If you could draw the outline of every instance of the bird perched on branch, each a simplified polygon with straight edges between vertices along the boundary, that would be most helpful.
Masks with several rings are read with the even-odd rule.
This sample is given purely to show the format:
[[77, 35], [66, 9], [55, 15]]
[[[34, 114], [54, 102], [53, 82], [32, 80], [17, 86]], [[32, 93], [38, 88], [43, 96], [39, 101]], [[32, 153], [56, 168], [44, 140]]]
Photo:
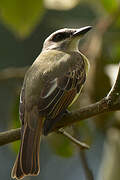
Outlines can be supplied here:
[[79, 41], [83, 36], [87, 32], [91, 29], [91, 26], [87, 26], [79, 29], [68, 29], [70, 28], [61, 29], [53, 33], [45, 40], [42, 51], [38, 57], [34, 62], [27, 72], [25, 76], [23, 86], [21, 91], [20, 100], [20, 104], [19, 111], [21, 123], [21, 142], [20, 149], [13, 168], [12, 173], [12, 178], [21, 179], [25, 176], [31, 176], [38, 175], [40, 171], [39, 158], [40, 140], [41, 134], [47, 135], [50, 131], [56, 122], [60, 120], [66, 111], [66, 110], [75, 100], [78, 96], [81, 90], [86, 79], [89, 67], [89, 63], [87, 59], [78, 49], [78, 45]]

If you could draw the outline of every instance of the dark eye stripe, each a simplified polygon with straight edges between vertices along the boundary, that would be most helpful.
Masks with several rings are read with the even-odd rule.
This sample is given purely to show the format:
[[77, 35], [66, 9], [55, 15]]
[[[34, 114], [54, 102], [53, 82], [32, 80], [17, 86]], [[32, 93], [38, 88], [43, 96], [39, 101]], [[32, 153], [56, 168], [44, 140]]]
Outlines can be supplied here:
[[69, 35], [72, 35], [72, 32], [67, 33], [69, 32], [59, 32], [61, 33], [56, 34], [52, 37], [51, 41], [58, 42], [67, 38], [71, 36]]

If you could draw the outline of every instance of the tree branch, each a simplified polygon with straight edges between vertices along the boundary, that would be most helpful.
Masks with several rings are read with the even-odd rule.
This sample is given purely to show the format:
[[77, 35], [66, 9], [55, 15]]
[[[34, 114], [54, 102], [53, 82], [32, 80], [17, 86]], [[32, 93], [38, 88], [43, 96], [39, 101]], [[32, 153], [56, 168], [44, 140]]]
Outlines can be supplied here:
[[[102, 113], [113, 111], [120, 110], [120, 67], [119, 65], [119, 69], [116, 81], [115, 83], [106, 97], [100, 100], [100, 101], [82, 108], [79, 109], [75, 111], [71, 112], [66, 115], [58, 122], [55, 125], [51, 131], [55, 131], [59, 129], [73, 124], [74, 123], [78, 122], [85, 119], [90, 118], [94, 116], [98, 115]], [[16, 129], [15, 129], [0, 133], [0, 146], [4, 145], [17, 140], [20, 139], [20, 128]]]
[[16, 141], [20, 139], [20, 134], [21, 128], [17, 128], [19, 129], [14, 129], [3, 132], [0, 133], [0, 146], [10, 143]]
[[7, 80], [13, 78], [18, 78], [16, 79], [20, 78], [24, 78], [24, 76], [28, 68], [28, 66], [25, 67], [17, 68], [12, 67], [14, 68], [10, 67], [12, 68], [7, 68], [0, 71], [0, 80], [2, 81], [3, 80]]

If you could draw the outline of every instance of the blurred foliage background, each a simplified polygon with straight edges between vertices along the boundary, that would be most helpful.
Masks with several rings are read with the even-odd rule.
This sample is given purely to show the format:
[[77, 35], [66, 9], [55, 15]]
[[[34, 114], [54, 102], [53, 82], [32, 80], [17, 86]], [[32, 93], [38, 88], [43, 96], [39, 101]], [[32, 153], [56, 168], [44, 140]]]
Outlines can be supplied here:
[[[120, 59], [120, 2], [117, 0], [90, 0], [33, 0], [20, 0], [0, 0], [0, 118], [0, 128], [1, 132], [11, 128], [15, 128], [20, 126], [18, 114], [19, 100], [19, 95], [23, 80], [26, 70], [40, 53], [45, 38], [54, 31], [61, 28], [68, 27], [77, 28], [88, 25], [92, 25], [93, 29], [80, 43], [80, 49], [90, 60], [91, 67], [86, 84], [81, 96], [72, 107], [72, 110], [88, 104], [93, 103], [99, 100], [103, 97], [107, 95], [117, 75], [117, 70]], [[91, 147], [89, 151], [83, 152], [64, 137], [53, 133], [42, 139], [40, 155], [41, 165], [41, 174], [37, 177], [28, 177], [25, 179], [59, 180], [63, 179], [68, 180], [94, 180], [119, 180], [120, 174], [120, 120], [120, 112], [114, 112], [101, 115], [76, 124], [74, 126], [67, 128], [67, 131], [74, 135], [75, 137], [88, 143]], [[19, 142], [16, 142], [0, 148], [0, 178], [6, 180], [10, 179], [10, 174], [19, 146]]]

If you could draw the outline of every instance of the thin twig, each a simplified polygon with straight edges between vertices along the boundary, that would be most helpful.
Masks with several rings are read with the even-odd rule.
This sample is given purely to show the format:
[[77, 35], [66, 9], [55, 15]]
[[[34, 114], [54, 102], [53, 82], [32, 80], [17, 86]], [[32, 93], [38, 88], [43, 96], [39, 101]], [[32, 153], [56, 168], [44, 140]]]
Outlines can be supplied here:
[[85, 151], [81, 151], [80, 149], [80, 154], [81, 162], [83, 163], [81, 163], [83, 167], [85, 173], [86, 179], [87, 180], [94, 180], [93, 174], [91, 170], [88, 165], [86, 157]]
[[[87, 180], [94, 180], [94, 177], [91, 169], [87, 161], [86, 152], [87, 151], [81, 150], [78, 146], [78, 151], [80, 156], [81, 162], [81, 164], [83, 168], [86, 179]], [[78, 126], [73, 126], [73, 130], [74, 134], [76, 137], [80, 137], [80, 132]]]
[[75, 144], [81, 148], [79, 149], [89, 149], [90, 147], [85, 143], [78, 140], [65, 131], [63, 128], [60, 129], [56, 132], [59, 134], [65, 135], [64, 136], [66, 137]]

